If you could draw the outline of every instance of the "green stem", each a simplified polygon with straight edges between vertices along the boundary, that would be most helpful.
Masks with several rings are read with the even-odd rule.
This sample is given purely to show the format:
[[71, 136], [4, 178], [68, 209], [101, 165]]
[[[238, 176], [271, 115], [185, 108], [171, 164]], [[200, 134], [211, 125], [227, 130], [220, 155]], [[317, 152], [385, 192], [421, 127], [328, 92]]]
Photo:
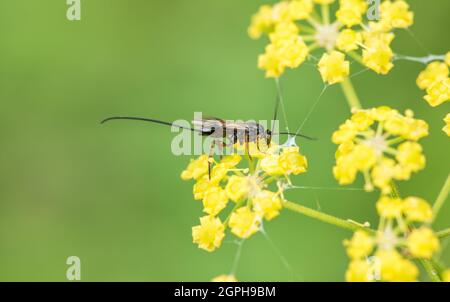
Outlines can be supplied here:
[[440, 210], [443, 205], [447, 199], [450, 192], [450, 174], [449, 174], [444, 185], [441, 190], [433, 206], [433, 221], [434, 221]]
[[401, 198], [400, 195], [400, 194], [396, 185], [393, 180], [390, 184], [391, 190], [391, 196], [394, 198]]
[[420, 262], [426, 271], [429, 277], [432, 282], [441, 282], [441, 280], [438, 273], [434, 267], [431, 261], [432, 260], [425, 259], [421, 259]]
[[421, 63], [423, 64], [427, 64], [433, 61], [444, 61], [445, 59], [445, 55], [430, 55], [423, 57], [417, 57], [395, 54], [394, 60], [404, 60]]
[[329, 8], [328, 4], [323, 4], [321, 7], [323, 23], [326, 25], [328, 25], [330, 23], [330, 19]]
[[364, 66], [367, 66], [364, 63], [363, 59], [360, 55], [355, 52], [351, 51], [352, 52], [348, 52], [348, 55], [351, 57], [360, 64]]
[[362, 107], [349, 77], [347, 77], [342, 83], [341, 81], [341, 86], [347, 101], [351, 109], [355, 108], [357, 109], [361, 109]]
[[404, 141], [406, 139], [402, 137], [397, 137], [395, 138], [394, 138], [390, 140], [386, 141], [387, 145], [393, 145]]
[[371, 229], [365, 225], [349, 220], [344, 220], [331, 215], [320, 212], [293, 202], [288, 201], [284, 201], [283, 206], [287, 209], [326, 223], [334, 225], [341, 228], [353, 231], [362, 230], [366, 231], [373, 234], [377, 231]]
[[316, 31], [313, 27], [306, 25], [299, 25], [300, 31], [300, 33], [304, 33], [303, 32], [310, 34], [315, 34], [316, 32]]
[[232, 210], [228, 215], [224, 222], [224, 225], [227, 225], [232, 213], [239, 208], [244, 204], [246, 200], [244, 200], [246, 199], [242, 200], [238, 202], [236, 202], [236, 203], [232, 209]]
[[450, 236], [450, 228], [449, 228], [439, 231], [436, 233], [439, 238], [442, 239], [447, 237]]

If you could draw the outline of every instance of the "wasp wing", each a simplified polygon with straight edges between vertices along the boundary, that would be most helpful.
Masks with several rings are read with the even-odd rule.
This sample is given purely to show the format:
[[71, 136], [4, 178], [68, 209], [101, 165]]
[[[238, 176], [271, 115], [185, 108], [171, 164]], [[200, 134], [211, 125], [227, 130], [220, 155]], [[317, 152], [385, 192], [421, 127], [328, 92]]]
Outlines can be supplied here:
[[225, 127], [225, 121], [215, 118], [204, 118], [200, 119], [194, 120], [192, 122], [194, 128], [197, 129], [202, 132], [203, 135], [211, 135], [214, 133], [222, 133], [222, 132]]

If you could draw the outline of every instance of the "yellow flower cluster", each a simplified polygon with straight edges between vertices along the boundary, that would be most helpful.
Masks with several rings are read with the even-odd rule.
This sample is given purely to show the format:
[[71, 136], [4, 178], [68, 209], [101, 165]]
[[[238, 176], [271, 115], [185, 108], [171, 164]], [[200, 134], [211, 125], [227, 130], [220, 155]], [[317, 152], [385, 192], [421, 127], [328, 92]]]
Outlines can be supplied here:
[[450, 136], [450, 113], [448, 113], [445, 118], [444, 120], [445, 124], [446, 124], [442, 130], [448, 135], [446, 136]]
[[[306, 158], [300, 154], [298, 147], [277, 146], [273, 144], [264, 152], [251, 150], [257, 150], [256, 143], [250, 143], [249, 149], [252, 159], [248, 158], [247, 167], [237, 167], [243, 162], [241, 156], [237, 154], [225, 156], [218, 163], [206, 155], [202, 155], [189, 163], [188, 168], [181, 173], [182, 180], [194, 179], [196, 182], [193, 187], [194, 200], [202, 200], [203, 210], [207, 215], [200, 218], [200, 224], [192, 228], [193, 242], [206, 251], [213, 251], [220, 246], [225, 235], [226, 226], [235, 235], [241, 238], [248, 238], [255, 233], [258, 232], [263, 219], [270, 220], [277, 216], [282, 208], [283, 202], [283, 190], [290, 181], [289, 176], [306, 172], [307, 168]], [[228, 205], [230, 200], [234, 204], [233, 208], [227, 215], [225, 220], [221, 220], [219, 216]], [[210, 160], [213, 165], [210, 174], [208, 167]], [[270, 186], [275, 187], [275, 191], [270, 190]], [[237, 150], [242, 147], [235, 145]]]
[[443, 282], [450, 282], [450, 269], [445, 270], [442, 274], [442, 278], [441, 276]]
[[428, 135], [428, 126], [425, 121], [413, 118], [413, 112], [408, 110], [403, 116], [396, 110], [386, 107], [379, 107], [365, 110], [354, 110], [352, 116], [332, 134], [332, 141], [339, 146], [335, 156], [336, 164], [333, 169], [333, 174], [341, 185], [346, 185], [354, 182], [358, 172], [363, 173], [366, 191], [371, 191], [377, 186], [385, 195], [391, 191], [390, 184], [392, 180], [406, 180], [410, 178], [411, 174], [425, 168], [425, 158], [422, 152], [422, 146], [416, 141]]
[[[440, 245], [437, 236], [427, 225], [432, 219], [432, 211], [428, 202], [418, 197], [409, 197], [405, 199], [386, 197], [381, 197], [375, 206], [381, 218], [378, 230], [373, 234], [362, 230], [356, 231], [351, 239], [343, 241], [348, 255], [351, 260], [345, 275], [348, 282], [385, 281], [398, 281], [409, 282], [416, 281], [419, 273], [418, 269], [412, 259], [430, 259], [439, 249]], [[413, 223], [423, 223], [421, 227], [415, 229]]]
[[219, 275], [211, 280], [211, 282], [238, 282], [238, 281], [234, 275]]
[[434, 61], [427, 65], [426, 69], [421, 72], [418, 77], [416, 82], [419, 88], [426, 91], [427, 94], [424, 98], [430, 106], [435, 107], [442, 104], [442, 103], [450, 101], [450, 80], [449, 76], [450, 56], [450, 51], [446, 56], [445, 61]]
[[[323, 50], [319, 53], [318, 68], [324, 82], [330, 84], [342, 82], [350, 73], [350, 64], [345, 55], [351, 56], [358, 62], [380, 74], [387, 74], [392, 68], [394, 55], [390, 45], [394, 38], [393, 30], [397, 28], [407, 28], [413, 24], [413, 13], [409, 10], [409, 6], [404, 0], [384, 0], [380, 6], [380, 20], [376, 22], [365, 20], [364, 16], [368, 9], [367, 0], [283, 0], [273, 5], [263, 5], [252, 18], [248, 31], [250, 37], [257, 40], [264, 34], [268, 35], [270, 42], [265, 51], [258, 59], [258, 67], [266, 71], [266, 77], [278, 77], [282, 75], [286, 68], [298, 68], [311, 53], [317, 49]], [[335, 2], [339, 4], [333, 17], [330, 13], [331, 6]], [[316, 5], [321, 8], [321, 17], [316, 11]]]

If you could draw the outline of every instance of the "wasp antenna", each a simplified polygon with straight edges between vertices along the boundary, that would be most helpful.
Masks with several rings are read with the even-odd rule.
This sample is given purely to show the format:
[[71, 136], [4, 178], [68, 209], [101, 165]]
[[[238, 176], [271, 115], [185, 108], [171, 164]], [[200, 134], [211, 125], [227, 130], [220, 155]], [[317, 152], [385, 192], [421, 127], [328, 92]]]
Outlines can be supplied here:
[[161, 124], [165, 125], [172, 126], [172, 123], [159, 120], [155, 119], [138, 117], [119, 116], [115, 116], [117, 117], [110, 117], [105, 119], [100, 123], [102, 124], [112, 120], [133, 120], [149, 122]]
[[155, 119], [138, 117], [120, 116], [116, 116], [114, 117], [110, 117], [105, 119], [101, 121], [101, 125], [109, 121], [114, 120], [130, 120], [141, 121], [159, 124], [169, 126], [173, 126], [182, 129], [184, 129], [196, 132], [202, 132], [198, 130], [193, 128], [177, 125], [170, 122], [163, 121]]

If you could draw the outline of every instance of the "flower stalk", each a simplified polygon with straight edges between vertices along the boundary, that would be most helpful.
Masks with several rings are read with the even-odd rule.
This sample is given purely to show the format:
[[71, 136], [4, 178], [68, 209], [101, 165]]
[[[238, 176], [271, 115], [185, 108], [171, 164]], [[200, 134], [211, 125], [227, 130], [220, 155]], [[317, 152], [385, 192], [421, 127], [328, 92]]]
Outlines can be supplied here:
[[371, 229], [367, 226], [365, 224], [361, 224], [353, 221], [341, 219], [331, 215], [318, 211], [312, 209], [298, 204], [293, 202], [288, 201], [284, 201], [283, 204], [284, 208], [292, 211], [326, 223], [345, 229], [352, 231], [364, 230], [370, 233], [375, 233], [376, 231]]
[[450, 228], [449, 228], [442, 230], [436, 233], [437, 236], [441, 239], [445, 238], [450, 236]]
[[423, 259], [419, 261], [421, 262], [421, 263], [427, 273], [429, 277], [432, 282], [440, 282], [443, 280], [441, 280], [437, 271], [434, 267], [431, 261], [426, 259]]
[[322, 4], [321, 8], [322, 14], [322, 16], [324, 24], [328, 25], [330, 22], [330, 17], [329, 8], [328, 4]]
[[432, 209], [433, 213], [433, 221], [434, 221], [440, 210], [443, 205], [447, 199], [450, 192], [450, 173], [447, 177], [446, 181], [439, 194], [434, 204]]
[[357, 109], [361, 109], [362, 107], [358, 97], [356, 93], [352, 83], [349, 77], [347, 77], [341, 84], [341, 86], [347, 101], [349, 105], [350, 109], [356, 108]]

